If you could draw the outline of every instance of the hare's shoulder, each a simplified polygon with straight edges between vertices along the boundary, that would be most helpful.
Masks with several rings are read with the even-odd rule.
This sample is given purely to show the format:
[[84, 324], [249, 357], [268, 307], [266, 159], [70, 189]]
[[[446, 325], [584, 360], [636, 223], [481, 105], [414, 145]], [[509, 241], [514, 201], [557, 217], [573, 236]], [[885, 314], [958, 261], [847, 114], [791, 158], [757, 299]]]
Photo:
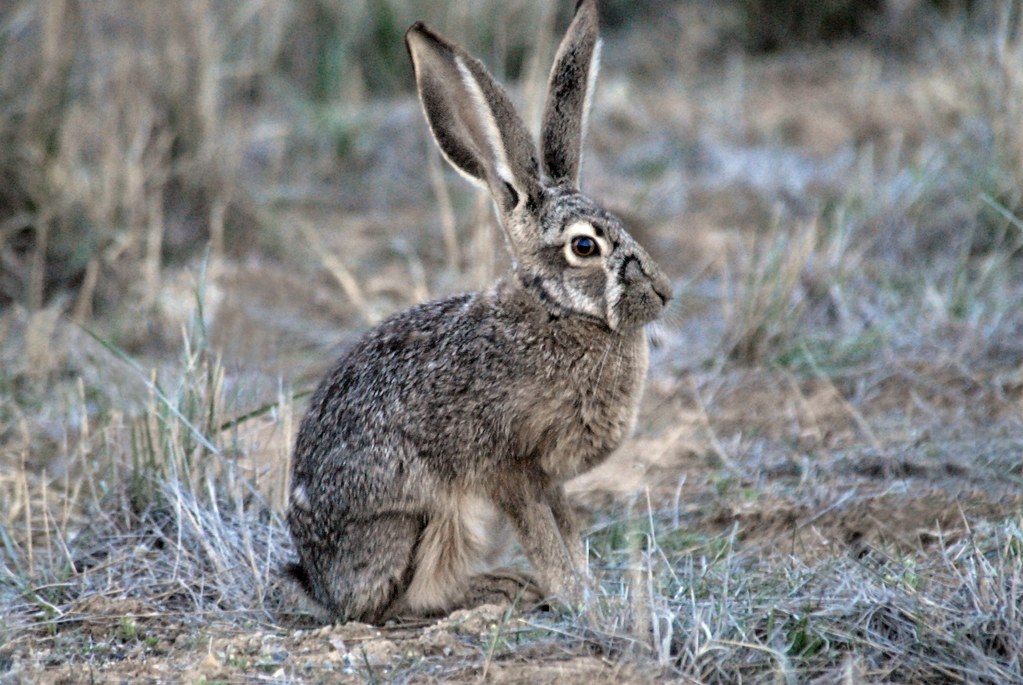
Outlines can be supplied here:
[[552, 336], [547, 310], [511, 276], [503, 279], [487, 290], [460, 294], [420, 304], [392, 316], [367, 333], [347, 354], [362, 366], [373, 356], [383, 363], [381, 369], [404, 360], [420, 363], [427, 358], [451, 358], [469, 354], [461, 363], [467, 365], [480, 354], [486, 352], [506, 361], [529, 353], [529, 348], [542, 343]]

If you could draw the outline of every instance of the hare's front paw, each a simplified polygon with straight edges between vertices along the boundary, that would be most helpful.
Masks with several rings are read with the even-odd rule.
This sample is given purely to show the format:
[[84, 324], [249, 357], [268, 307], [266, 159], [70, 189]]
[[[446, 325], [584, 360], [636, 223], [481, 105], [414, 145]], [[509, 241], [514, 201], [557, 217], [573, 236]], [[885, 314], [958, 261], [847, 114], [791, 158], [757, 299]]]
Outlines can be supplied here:
[[573, 573], [567, 573], [551, 579], [550, 583], [552, 591], [547, 601], [553, 606], [557, 606], [566, 613], [578, 615], [585, 615], [595, 604], [598, 588], [598, 584], [594, 578], [585, 572], [577, 572]]
[[468, 607], [486, 604], [516, 604], [525, 609], [536, 608], [542, 604], [545, 594], [531, 575], [515, 570], [502, 568], [479, 574], [469, 579], [469, 587], [465, 595], [464, 606]]

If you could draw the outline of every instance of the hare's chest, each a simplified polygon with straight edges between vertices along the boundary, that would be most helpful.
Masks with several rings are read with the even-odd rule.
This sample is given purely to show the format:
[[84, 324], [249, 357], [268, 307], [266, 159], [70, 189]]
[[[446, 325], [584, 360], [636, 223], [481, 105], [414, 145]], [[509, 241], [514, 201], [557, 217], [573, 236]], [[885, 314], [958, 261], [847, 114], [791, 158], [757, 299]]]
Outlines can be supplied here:
[[648, 353], [645, 335], [623, 349], [606, 351], [587, 355], [569, 371], [572, 375], [563, 381], [566, 393], [553, 396], [547, 406], [537, 405], [537, 412], [546, 412], [546, 434], [555, 438], [547, 441], [541, 460], [541, 468], [557, 480], [563, 481], [587, 471], [604, 461], [634, 429], [648, 365]]

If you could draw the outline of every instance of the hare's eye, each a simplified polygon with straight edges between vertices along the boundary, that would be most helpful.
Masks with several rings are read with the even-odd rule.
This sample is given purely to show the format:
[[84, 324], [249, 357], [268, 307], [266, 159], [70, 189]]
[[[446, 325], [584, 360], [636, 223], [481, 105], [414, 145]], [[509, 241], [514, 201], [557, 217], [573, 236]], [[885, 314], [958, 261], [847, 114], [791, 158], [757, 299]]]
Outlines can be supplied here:
[[599, 255], [599, 248], [595, 240], [586, 236], [577, 236], [571, 240], [572, 251], [576, 255], [582, 257], [590, 257]]

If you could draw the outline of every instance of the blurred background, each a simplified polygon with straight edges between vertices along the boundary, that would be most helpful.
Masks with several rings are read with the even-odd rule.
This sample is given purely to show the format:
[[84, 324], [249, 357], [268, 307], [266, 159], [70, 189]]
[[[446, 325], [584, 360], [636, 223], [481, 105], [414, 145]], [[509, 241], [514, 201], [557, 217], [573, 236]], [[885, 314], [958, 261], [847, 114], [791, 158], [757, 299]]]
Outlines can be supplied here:
[[[485, 253], [462, 254], [467, 231], [484, 217], [467, 214], [465, 188], [444, 189], [414, 101], [402, 31], [419, 18], [461, 41], [509, 85], [534, 125], [556, 36], [569, 18], [572, 3], [478, 0], [455, 2], [300, 0], [141, 2], [50, 0], [44, 3], [10, 1], [2, 11], [0, 70], [0, 303], [37, 310], [59, 298], [79, 322], [112, 311], [130, 297], [154, 305], [167, 270], [209, 251], [214, 259], [319, 260], [327, 247], [345, 263], [338, 239], [362, 232], [352, 217], [378, 217], [387, 223], [369, 237], [377, 251], [396, 242], [427, 264], [442, 256], [446, 268], [484, 271]], [[690, 179], [717, 163], [722, 185], [732, 183], [769, 214], [779, 198], [761, 192], [750, 166], [761, 166], [773, 186], [790, 186], [791, 203], [827, 205], [831, 188], [805, 193], [805, 183], [830, 181], [820, 170], [841, 165], [878, 142], [905, 161], [939, 125], [973, 107], [1006, 108], [1000, 112], [973, 109], [972, 116], [997, 115], [989, 130], [960, 133], [983, 137], [1011, 127], [1013, 72], [966, 34], [973, 27], [1016, 26], [1017, 4], [924, 0], [734, 0], [730, 2], [608, 2], [601, 3], [608, 48], [590, 158], [596, 195], [648, 222], [680, 217], [695, 207]], [[943, 73], [908, 74], [925, 57], [936, 62], [953, 57]], [[293, 216], [297, 213], [327, 245], [313, 245]], [[766, 60], [775, 65], [768, 74], [746, 69]], [[783, 151], [806, 150], [799, 160]]]

